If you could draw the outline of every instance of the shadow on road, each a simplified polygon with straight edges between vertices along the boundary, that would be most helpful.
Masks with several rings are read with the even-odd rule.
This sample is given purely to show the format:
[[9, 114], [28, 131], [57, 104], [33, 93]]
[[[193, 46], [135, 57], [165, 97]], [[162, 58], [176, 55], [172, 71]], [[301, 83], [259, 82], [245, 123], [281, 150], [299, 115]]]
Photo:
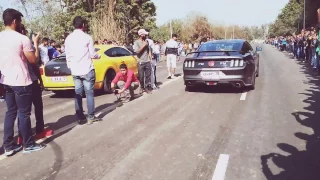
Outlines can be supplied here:
[[[50, 98], [54, 98], [63, 99], [63, 98], [65, 99], [69, 99], [74, 98], [75, 94], [74, 90], [65, 90], [63, 91], [62, 91], [58, 93], [51, 95]], [[95, 90], [95, 97], [97, 97], [102, 96], [107, 94], [102, 92], [103, 91]], [[86, 97], [84, 92], [83, 94], [83, 98], [85, 98]]]
[[226, 93], [226, 94], [233, 93], [237, 94], [245, 92], [245, 89], [243, 88], [237, 88], [230, 85], [217, 85], [213, 86], [198, 86], [191, 89], [190, 91], [194, 93]]
[[[278, 153], [272, 153], [265, 155], [261, 156], [262, 170], [265, 176], [269, 180], [319, 180], [320, 178], [320, 97], [319, 84], [320, 78], [317, 72], [313, 71], [312, 67], [301, 61], [297, 59], [297, 63], [301, 65], [301, 72], [306, 74], [309, 82], [304, 82], [312, 86], [310, 89], [305, 90], [302, 94], [306, 95], [307, 97], [303, 102], [309, 104], [303, 109], [306, 111], [296, 112], [292, 113], [298, 123], [302, 125], [313, 129], [314, 134], [308, 134], [300, 132], [297, 132], [294, 134], [298, 141], [304, 141], [306, 144], [306, 150], [299, 151], [296, 147], [286, 143], [277, 143], [278, 148], [287, 154], [290, 154], [286, 156]], [[269, 165], [268, 166], [268, 161], [272, 163], [283, 170], [277, 174], [273, 173]]]

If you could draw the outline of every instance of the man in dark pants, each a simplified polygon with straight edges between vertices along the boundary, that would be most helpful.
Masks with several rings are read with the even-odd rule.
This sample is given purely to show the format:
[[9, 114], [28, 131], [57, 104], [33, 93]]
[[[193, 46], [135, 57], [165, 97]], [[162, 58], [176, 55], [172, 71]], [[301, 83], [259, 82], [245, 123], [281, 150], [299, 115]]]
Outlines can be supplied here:
[[[45, 137], [53, 135], [53, 131], [48, 129], [45, 130], [44, 127], [43, 105], [42, 96], [43, 86], [43, 82], [41, 77], [40, 70], [38, 64], [30, 64], [28, 61], [28, 68], [31, 79], [33, 83], [32, 84], [32, 104], [34, 105], [34, 109], [36, 121], [36, 134], [35, 139], [41, 139]], [[26, 30], [23, 24], [22, 25], [21, 30], [21, 34], [26, 35]], [[20, 135], [18, 139], [18, 144], [22, 144], [22, 139]]]
[[144, 29], [141, 29], [138, 31], [139, 39], [134, 42], [134, 51], [137, 53], [138, 61], [139, 74], [141, 87], [141, 93], [145, 91], [147, 93], [151, 93], [152, 89], [151, 84], [151, 76], [152, 71], [151, 62], [152, 56], [151, 52], [152, 52], [146, 39], [146, 38], [149, 33]]
[[3, 21], [5, 25], [5, 30], [0, 33], [0, 44], [0, 54], [5, 55], [0, 57], [0, 65], [1, 76], [0, 83], [3, 84], [6, 93], [5, 97], [7, 108], [4, 124], [4, 129], [3, 146], [5, 150], [5, 155], [10, 156], [21, 149], [21, 146], [14, 144], [14, 126], [15, 120], [18, 116], [19, 125], [19, 130], [23, 139], [24, 153], [28, 153], [41, 150], [46, 146], [42, 144], [36, 144], [32, 136], [30, 118], [32, 102], [32, 81], [28, 70], [27, 63], [33, 64], [37, 64], [39, 59], [39, 34], [32, 37], [35, 47], [35, 51], [29, 38], [20, 33], [21, 31], [21, 24], [23, 15], [19, 11], [12, 9], [6, 9], [3, 13]]

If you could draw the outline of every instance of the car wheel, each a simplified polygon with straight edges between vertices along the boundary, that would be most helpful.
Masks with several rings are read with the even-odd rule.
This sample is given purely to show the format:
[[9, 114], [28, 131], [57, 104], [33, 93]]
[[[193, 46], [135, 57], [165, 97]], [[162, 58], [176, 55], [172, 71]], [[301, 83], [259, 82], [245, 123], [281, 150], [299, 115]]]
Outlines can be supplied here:
[[249, 90], [254, 90], [255, 88], [256, 77], [255, 75], [252, 81], [252, 83], [249, 87]]
[[193, 86], [185, 86], [185, 91], [188, 92], [194, 92], [195, 91], [195, 87]]
[[58, 91], [51, 91], [56, 94], [55, 95], [60, 97], [66, 95], [66, 92], [62, 90], [56, 90]]
[[105, 76], [103, 83], [103, 89], [102, 89], [104, 93], [108, 93], [108, 94], [112, 93], [111, 84], [111, 83], [114, 78], [116, 74], [114, 70], [108, 70]]

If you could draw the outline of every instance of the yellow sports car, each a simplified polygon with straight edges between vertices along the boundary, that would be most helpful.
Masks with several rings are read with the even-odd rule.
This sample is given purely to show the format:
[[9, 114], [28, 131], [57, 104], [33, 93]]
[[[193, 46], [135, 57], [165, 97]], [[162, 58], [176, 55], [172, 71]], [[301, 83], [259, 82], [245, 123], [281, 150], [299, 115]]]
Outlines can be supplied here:
[[[127, 68], [134, 71], [137, 76], [138, 73], [137, 60], [131, 52], [124, 47], [104, 45], [96, 45], [95, 48], [96, 52], [101, 55], [101, 59], [93, 59], [95, 70], [96, 76], [95, 89], [107, 93], [111, 93], [111, 82], [115, 76], [119, 69], [120, 64], [124, 63], [129, 67]], [[65, 54], [57, 58], [52, 60], [40, 69], [40, 71], [44, 86], [44, 89], [48, 91], [52, 91], [57, 94], [60, 94], [64, 92], [63, 90], [67, 90], [74, 89], [74, 84], [70, 69], [67, 67]]]

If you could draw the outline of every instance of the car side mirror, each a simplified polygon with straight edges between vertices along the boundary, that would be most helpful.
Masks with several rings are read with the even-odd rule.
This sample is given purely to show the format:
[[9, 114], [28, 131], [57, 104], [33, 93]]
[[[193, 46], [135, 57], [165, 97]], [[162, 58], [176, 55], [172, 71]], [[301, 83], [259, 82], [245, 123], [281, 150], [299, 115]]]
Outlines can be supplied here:
[[257, 52], [262, 51], [262, 47], [256, 47], [256, 50]]

